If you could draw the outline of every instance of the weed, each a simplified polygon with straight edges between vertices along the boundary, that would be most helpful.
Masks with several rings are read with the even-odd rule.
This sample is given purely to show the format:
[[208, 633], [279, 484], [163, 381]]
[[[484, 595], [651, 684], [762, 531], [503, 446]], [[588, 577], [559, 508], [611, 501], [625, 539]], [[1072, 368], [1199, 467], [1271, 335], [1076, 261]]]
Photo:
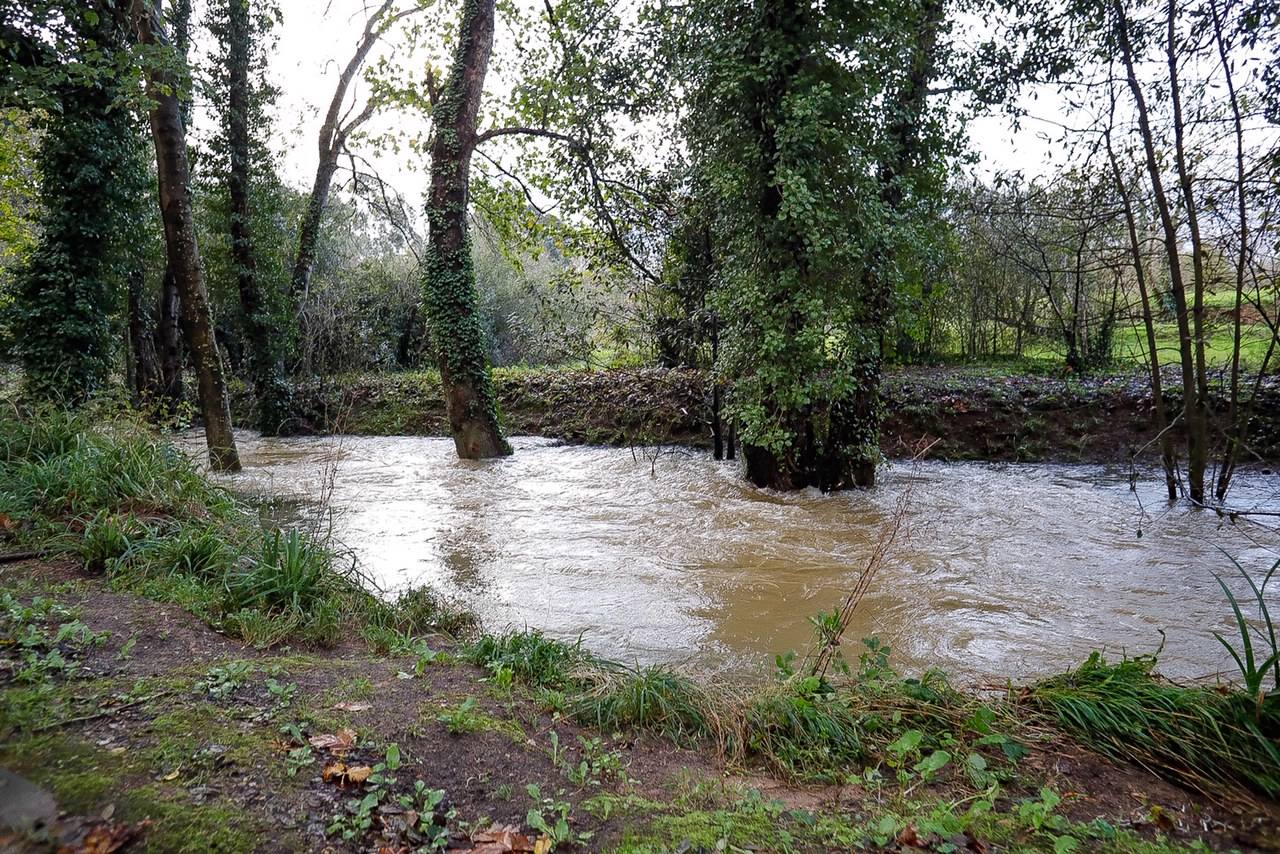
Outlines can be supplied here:
[[1148, 656], [1108, 663], [1096, 652], [1079, 669], [1035, 684], [1026, 694], [1030, 704], [1051, 714], [1059, 725], [1096, 750], [1156, 769], [1180, 782], [1209, 792], [1239, 784], [1274, 798], [1280, 791], [1280, 695], [1271, 694], [1260, 706], [1243, 693], [1222, 693], [1205, 688], [1178, 686], [1154, 675], [1155, 658]]
[[[1258, 583], [1240, 563], [1228, 555], [1239, 574], [1249, 586], [1265, 633], [1250, 622], [1244, 615], [1237, 599], [1221, 577], [1215, 573], [1214, 576], [1230, 603], [1240, 641], [1239, 649], [1217, 632], [1213, 635], [1234, 659], [1244, 682], [1246, 693], [1255, 699], [1255, 716], [1260, 722], [1267, 692], [1264, 686], [1268, 673], [1272, 673], [1272, 690], [1280, 690], [1280, 645], [1277, 641], [1277, 632], [1265, 595], [1267, 586], [1280, 569], [1280, 559], [1274, 563]], [[1254, 648], [1254, 635], [1263, 645], [1261, 654], [1266, 657], [1259, 664]]]
[[226, 664], [213, 667], [206, 671], [204, 678], [196, 686], [196, 693], [207, 694], [211, 699], [220, 700], [228, 698], [240, 687], [247, 683], [251, 677], [253, 670], [251, 665], [244, 661], [233, 661]]
[[444, 724], [446, 728], [451, 734], [456, 735], [475, 732], [485, 728], [485, 720], [484, 716], [476, 712], [477, 700], [473, 697], [468, 697], [455, 708], [445, 706], [437, 715], [437, 720]]
[[641, 728], [662, 733], [679, 742], [691, 742], [711, 734], [715, 713], [708, 694], [689, 678], [660, 665], [631, 669], [596, 669], [593, 674], [596, 684], [578, 696], [570, 705], [570, 711], [578, 720], [608, 732], [626, 728]]
[[538, 831], [549, 839], [553, 850], [561, 845], [588, 842], [594, 835], [590, 832], [575, 832], [570, 822], [572, 807], [570, 803], [543, 796], [539, 787], [531, 783], [525, 788], [533, 804], [526, 815], [526, 824]]
[[464, 650], [464, 658], [493, 672], [505, 667], [510, 669], [514, 678], [530, 686], [564, 689], [574, 681], [575, 673], [589, 662], [589, 657], [582, 649], [580, 640], [571, 645], [547, 637], [537, 630], [510, 631], [502, 635], [484, 635]]

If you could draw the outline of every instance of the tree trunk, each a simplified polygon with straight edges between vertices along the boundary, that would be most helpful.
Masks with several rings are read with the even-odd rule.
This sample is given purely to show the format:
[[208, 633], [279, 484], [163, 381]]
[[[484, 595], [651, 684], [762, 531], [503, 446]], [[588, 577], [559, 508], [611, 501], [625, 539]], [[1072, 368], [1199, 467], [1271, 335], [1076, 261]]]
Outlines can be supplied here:
[[1225, 499], [1238, 461], [1241, 449], [1248, 435], [1248, 428], [1252, 407], [1246, 407], [1241, 413], [1240, 396], [1243, 297], [1249, 256], [1249, 222], [1243, 122], [1240, 100], [1235, 85], [1232, 64], [1216, 0], [1209, 3], [1213, 25], [1214, 39], [1222, 66], [1233, 121], [1232, 126], [1235, 143], [1236, 184], [1238, 219], [1238, 245], [1235, 267], [1233, 332], [1228, 415], [1226, 429], [1228, 434], [1214, 495], [1220, 501]]
[[145, 279], [141, 270], [135, 270], [130, 275], [127, 301], [129, 358], [127, 372], [134, 405], [140, 407], [154, 407], [162, 393], [161, 379], [156, 349], [156, 336], [147, 310], [143, 304]]
[[[921, 126], [927, 106], [928, 86], [935, 73], [938, 34], [944, 19], [943, 0], [927, 0], [922, 6], [908, 74], [893, 106], [899, 117], [887, 131], [894, 150], [879, 164], [880, 198], [891, 215], [901, 215], [905, 200], [902, 182], [921, 158]], [[844, 429], [861, 450], [853, 466], [853, 481], [856, 486], [866, 488], [874, 486], [880, 453], [879, 444], [881, 411], [880, 388], [884, 357], [882, 341], [890, 307], [890, 279], [885, 275], [896, 261], [894, 247], [881, 242], [873, 251], [864, 280], [867, 309], [867, 338], [878, 343], [860, 357], [860, 385], [849, 408], [852, 420]]]
[[1201, 504], [1205, 501], [1205, 474], [1209, 457], [1208, 400], [1209, 395], [1204, 338], [1204, 300], [1205, 278], [1203, 263], [1202, 242], [1192, 176], [1189, 171], [1184, 141], [1184, 126], [1175, 42], [1176, 1], [1169, 0], [1167, 12], [1167, 31], [1166, 54], [1169, 71], [1169, 89], [1173, 111], [1175, 161], [1184, 204], [1184, 212], [1191, 239], [1192, 268], [1193, 272], [1191, 314], [1195, 383], [1194, 395], [1187, 398], [1188, 462], [1189, 496], [1194, 503]]
[[481, 459], [508, 455], [512, 451], [500, 430], [479, 310], [467, 218], [470, 161], [476, 142], [478, 113], [494, 35], [495, 0], [464, 0], [457, 45], [450, 73], [434, 111], [435, 130], [431, 148], [431, 180], [427, 209], [429, 236], [424, 278], [425, 303], [438, 358], [451, 432], [460, 459]]
[[305, 299], [309, 291], [310, 278], [316, 259], [320, 227], [329, 196], [333, 177], [337, 169], [337, 152], [329, 153], [322, 150], [320, 163], [299, 229], [299, 244], [292, 277], [291, 287], [294, 298], [299, 301]]
[[1146, 101], [1135, 71], [1135, 62], [1123, 5], [1119, 0], [1112, 0], [1116, 31], [1126, 72], [1127, 83], [1134, 99], [1140, 134], [1144, 146], [1145, 162], [1163, 232], [1165, 249], [1170, 273], [1170, 289], [1174, 298], [1179, 337], [1183, 394], [1183, 411], [1187, 429], [1189, 498], [1199, 504], [1204, 498], [1204, 473], [1207, 454], [1207, 433], [1203, 408], [1197, 404], [1198, 393], [1190, 321], [1181, 261], [1178, 231], [1164, 187], [1160, 160], [1150, 126]]
[[[161, 215], [165, 230], [167, 256], [181, 300], [181, 320], [196, 372], [200, 407], [204, 423], [211, 468], [221, 471], [237, 471], [240, 465], [231, 423], [229, 402], [220, 355], [214, 339], [212, 315], [205, 288], [194, 222], [190, 192], [191, 183], [181, 110], [176, 93], [178, 86], [174, 74], [159, 66], [147, 68], [147, 92], [153, 103], [149, 116], [156, 153]], [[133, 0], [140, 42], [152, 47], [166, 43], [162, 27], [161, 0]]]
[[184, 395], [183, 382], [184, 351], [180, 323], [181, 303], [176, 280], [171, 270], [167, 266], [162, 281], [156, 336], [160, 367], [160, 391], [159, 402], [165, 415], [171, 417], [177, 414]]
[[1154, 404], [1154, 426], [1160, 441], [1162, 463], [1165, 474], [1167, 496], [1171, 502], [1178, 498], [1177, 465], [1172, 433], [1169, 429], [1168, 419], [1162, 386], [1162, 380], [1154, 320], [1141, 244], [1138, 234], [1132, 203], [1111, 144], [1111, 130], [1109, 125], [1103, 134], [1117, 191], [1120, 196], [1128, 234], [1132, 260], [1140, 297], [1148, 350], [1150, 357], [1151, 386]]
[[228, 188], [230, 200], [231, 247], [249, 351], [258, 415], [258, 427], [263, 435], [274, 436], [284, 434], [289, 417], [289, 394], [270, 311], [270, 301], [263, 292], [251, 235], [251, 158], [248, 120], [251, 96], [248, 75], [253, 34], [248, 0], [228, 0], [228, 61], [229, 85], [226, 128], [229, 152]]

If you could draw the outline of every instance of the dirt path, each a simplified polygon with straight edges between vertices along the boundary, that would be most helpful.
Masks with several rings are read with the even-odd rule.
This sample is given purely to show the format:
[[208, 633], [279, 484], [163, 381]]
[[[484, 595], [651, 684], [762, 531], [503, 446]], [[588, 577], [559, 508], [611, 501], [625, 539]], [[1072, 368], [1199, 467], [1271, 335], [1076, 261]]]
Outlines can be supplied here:
[[215, 632], [182, 610], [109, 590], [102, 580], [59, 565], [27, 563], [0, 566], [0, 584], [11, 610], [0, 630], [0, 765], [52, 794], [60, 814], [51, 824], [22, 833], [0, 831], [0, 850], [161, 851], [412, 851], [446, 847], [488, 852], [555, 850], [848, 850], [855, 845], [916, 850], [1053, 849], [1033, 815], [1043, 785], [1063, 794], [1060, 819], [1116, 829], [1116, 840], [1099, 829], [1098, 848], [1166, 851], [1200, 839], [1214, 849], [1261, 847], [1275, 834], [1275, 815], [1233, 814], [1146, 774], [1052, 741], [1034, 744], [1001, 798], [1013, 824], [990, 824], [995, 845], [979, 820], [954, 833], [907, 817], [916, 806], [924, 816], [948, 800], [946, 787], [892, 799], [859, 785], [811, 789], [790, 785], [758, 770], [724, 767], [711, 747], [686, 751], [656, 737], [594, 732], [548, 711], [556, 702], [489, 679], [486, 671], [456, 661], [446, 638], [431, 640], [429, 653], [396, 657], [373, 656], [358, 639], [335, 650], [252, 650]]

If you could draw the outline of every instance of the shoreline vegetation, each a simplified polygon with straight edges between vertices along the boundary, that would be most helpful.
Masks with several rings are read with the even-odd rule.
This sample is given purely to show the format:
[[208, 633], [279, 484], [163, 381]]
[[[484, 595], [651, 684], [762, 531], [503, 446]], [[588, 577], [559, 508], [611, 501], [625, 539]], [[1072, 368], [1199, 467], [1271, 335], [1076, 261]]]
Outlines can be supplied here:
[[[669, 667], [625, 667], [533, 630], [488, 634], [473, 616], [420, 589], [387, 603], [372, 594], [352, 560], [316, 531], [279, 529], [269, 511], [214, 485], [162, 437], [132, 416], [41, 410], [0, 416], [0, 764], [50, 793], [56, 806], [31, 811], [33, 827], [6, 842], [28, 851], [134, 840], [141, 851], [384, 850], [568, 851], [1081, 850], [1144, 851], [1263, 849], [1280, 845], [1280, 666], [1260, 644], [1240, 660], [1243, 686], [1174, 684], [1158, 676], [1154, 657], [1107, 661], [1096, 655], [1071, 672], [983, 697], [958, 690], [938, 671], [903, 676], [878, 640], [839, 643], [819, 671], [806, 655], [780, 654], [774, 679], [749, 691], [701, 683]], [[829, 643], [830, 615], [817, 615], [818, 644]], [[1241, 638], [1221, 639], [1242, 656]]]
[[[1152, 426], [1153, 401], [1147, 378], [1135, 371], [1078, 377], [1029, 372], [1021, 365], [905, 367], [888, 370], [882, 387], [885, 408], [880, 450], [888, 457], [911, 456], [922, 439], [937, 440], [930, 451], [930, 459], [959, 460], [1079, 462], [1128, 462], [1136, 454], [1158, 465], [1159, 451]], [[509, 434], [538, 436], [578, 443], [616, 445], [669, 444], [711, 448], [713, 395], [706, 372], [694, 369], [618, 368], [602, 370], [496, 368], [494, 385], [504, 426]], [[366, 435], [449, 435], [437, 372], [414, 372], [342, 375], [309, 381], [294, 389], [292, 431], [306, 433], [342, 433]], [[1243, 464], [1280, 462], [1280, 381], [1266, 380], [1261, 384]], [[242, 388], [235, 396], [237, 423], [251, 424], [253, 396]], [[1173, 393], [1165, 396], [1171, 410], [1180, 405]], [[1216, 405], [1226, 407], [1226, 399], [1219, 394]]]

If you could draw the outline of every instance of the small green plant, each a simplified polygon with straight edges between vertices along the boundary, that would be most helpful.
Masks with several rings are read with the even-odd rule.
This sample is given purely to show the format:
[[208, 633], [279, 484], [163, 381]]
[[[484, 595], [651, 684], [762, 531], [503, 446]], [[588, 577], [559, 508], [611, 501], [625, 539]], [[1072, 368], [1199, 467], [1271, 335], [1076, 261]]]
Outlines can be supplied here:
[[296, 776], [302, 769], [307, 767], [314, 762], [314, 754], [312, 749], [308, 744], [303, 746], [291, 749], [286, 756], [286, 774], [290, 777]]
[[204, 678], [197, 683], [196, 689], [197, 693], [203, 693], [216, 700], [221, 700], [230, 697], [237, 689], [245, 684], [250, 680], [253, 670], [251, 665], [244, 661], [234, 661], [223, 665], [213, 667], [206, 671]]
[[582, 750], [582, 758], [577, 765], [572, 765], [566, 768], [566, 777], [579, 788], [589, 785], [598, 786], [613, 780], [626, 780], [626, 775], [620, 752], [606, 750], [601, 739], [597, 737], [589, 739], [578, 735], [578, 740]]
[[581, 640], [571, 645], [547, 637], [537, 630], [512, 631], [503, 635], [485, 635], [464, 650], [464, 658], [483, 667], [493, 673], [504, 667], [511, 670], [513, 679], [534, 687], [548, 687], [563, 690], [574, 682], [574, 673], [588, 661], [588, 657], [581, 647]]
[[456, 818], [456, 810], [446, 804], [446, 790], [429, 788], [423, 781], [416, 779], [412, 793], [399, 796], [396, 801], [404, 809], [418, 818], [412, 829], [422, 835], [425, 845], [432, 850], [443, 850], [448, 846], [449, 836], [449, 823]]
[[438, 713], [437, 720], [444, 724], [447, 730], [452, 734], [456, 735], [475, 732], [484, 728], [486, 722], [484, 716], [476, 711], [477, 701], [475, 697], [468, 697], [455, 708], [445, 707]]
[[570, 823], [570, 819], [572, 807], [570, 803], [543, 796], [539, 786], [530, 784], [525, 788], [533, 804], [526, 815], [526, 824], [547, 837], [550, 841], [552, 850], [562, 845], [588, 842], [594, 835], [590, 832], [575, 832]]
[[[1239, 648], [1216, 631], [1212, 634], [1234, 659], [1244, 683], [1247, 694], [1255, 700], [1255, 716], [1260, 719], [1267, 694], [1264, 684], [1270, 673], [1273, 691], [1280, 691], [1280, 645], [1277, 640], [1277, 632], [1265, 595], [1267, 586], [1280, 570], [1280, 560], [1276, 561], [1263, 576], [1259, 584], [1234, 557], [1227, 556], [1252, 592], [1258, 615], [1264, 627], [1260, 630], [1246, 618], [1236, 597], [1220, 575], [1213, 573], [1231, 606], [1239, 639]], [[1261, 653], [1255, 651], [1254, 640], [1255, 636], [1261, 645]], [[1264, 656], [1259, 663], [1259, 656]]]
[[283, 683], [274, 678], [268, 678], [265, 684], [268, 694], [274, 702], [272, 713], [277, 713], [289, 707], [297, 696], [298, 688], [297, 683]]

